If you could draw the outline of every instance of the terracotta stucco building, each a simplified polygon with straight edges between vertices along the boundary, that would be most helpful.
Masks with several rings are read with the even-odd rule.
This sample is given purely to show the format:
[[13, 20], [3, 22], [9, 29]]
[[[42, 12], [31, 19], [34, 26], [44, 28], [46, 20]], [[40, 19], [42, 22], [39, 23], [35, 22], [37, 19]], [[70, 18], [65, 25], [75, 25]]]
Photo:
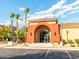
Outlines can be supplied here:
[[69, 39], [70, 40], [79, 39], [79, 34], [78, 36], [79, 30], [79, 23], [67, 23], [59, 24], [57, 19], [53, 18], [44, 18], [44, 19], [30, 20], [29, 21], [28, 29], [27, 38], [27, 43], [56, 43], [54, 42], [59, 43], [63, 41], [61, 40], [65, 40]]

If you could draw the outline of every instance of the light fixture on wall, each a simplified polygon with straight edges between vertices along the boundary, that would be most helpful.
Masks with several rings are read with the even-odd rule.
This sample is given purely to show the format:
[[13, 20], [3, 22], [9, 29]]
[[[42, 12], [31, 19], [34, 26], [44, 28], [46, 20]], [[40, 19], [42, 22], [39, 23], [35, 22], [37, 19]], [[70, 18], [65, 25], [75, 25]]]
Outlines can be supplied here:
[[55, 37], [56, 36], [56, 32], [54, 32]]
[[68, 42], [68, 37], [69, 31], [68, 30], [66, 31], [67, 37], [67, 44]]

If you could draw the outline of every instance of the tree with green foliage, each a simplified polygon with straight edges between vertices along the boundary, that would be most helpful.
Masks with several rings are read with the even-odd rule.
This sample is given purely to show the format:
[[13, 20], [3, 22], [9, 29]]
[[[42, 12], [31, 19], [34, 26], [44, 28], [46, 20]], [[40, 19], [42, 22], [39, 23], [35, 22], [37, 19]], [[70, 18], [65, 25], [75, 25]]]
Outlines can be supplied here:
[[10, 39], [11, 40], [14, 36], [15, 38], [15, 33], [14, 32], [10, 32], [12, 31], [7, 27], [6, 27], [1, 30], [0, 31], [0, 37], [4, 42], [6, 39]]
[[24, 42], [24, 33], [23, 29], [19, 29], [18, 31], [18, 35], [20, 42]]

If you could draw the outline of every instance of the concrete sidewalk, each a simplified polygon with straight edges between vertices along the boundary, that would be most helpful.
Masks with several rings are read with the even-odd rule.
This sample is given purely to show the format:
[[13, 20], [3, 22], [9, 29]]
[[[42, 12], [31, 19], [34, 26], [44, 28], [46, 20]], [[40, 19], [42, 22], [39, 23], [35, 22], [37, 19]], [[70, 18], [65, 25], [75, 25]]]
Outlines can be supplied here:
[[52, 48], [54, 47], [50, 48], [33, 48], [21, 47], [13, 47], [9, 46], [11, 47], [7, 46], [9, 47], [1, 47], [4, 48], [16, 49], [47, 49], [58, 50], [79, 50], [79, 48], [71, 48], [73, 47], [69, 48], [62, 48], [64, 47], [60, 48]]
[[5, 48], [18, 49], [47, 49], [60, 50], [79, 50], [79, 47], [28, 47], [28, 45], [25, 46], [24, 43], [23, 44], [19, 44], [14, 46], [12, 45], [6, 45], [8, 44], [0, 46], [0, 48]]
[[9, 46], [6, 44], [2, 44], [4, 45], [0, 45], [0, 48], [3, 47]]

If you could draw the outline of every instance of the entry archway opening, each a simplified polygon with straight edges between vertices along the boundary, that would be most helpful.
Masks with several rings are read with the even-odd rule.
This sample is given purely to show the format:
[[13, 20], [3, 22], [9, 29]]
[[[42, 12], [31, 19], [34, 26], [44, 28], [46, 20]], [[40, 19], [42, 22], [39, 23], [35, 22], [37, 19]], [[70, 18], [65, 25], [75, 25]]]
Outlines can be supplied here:
[[35, 31], [35, 43], [49, 43], [50, 41], [50, 31], [48, 27], [44, 25], [40, 25], [42, 26], [37, 27]]
[[41, 30], [40, 33], [40, 43], [46, 43], [50, 42], [50, 32], [47, 30]]

